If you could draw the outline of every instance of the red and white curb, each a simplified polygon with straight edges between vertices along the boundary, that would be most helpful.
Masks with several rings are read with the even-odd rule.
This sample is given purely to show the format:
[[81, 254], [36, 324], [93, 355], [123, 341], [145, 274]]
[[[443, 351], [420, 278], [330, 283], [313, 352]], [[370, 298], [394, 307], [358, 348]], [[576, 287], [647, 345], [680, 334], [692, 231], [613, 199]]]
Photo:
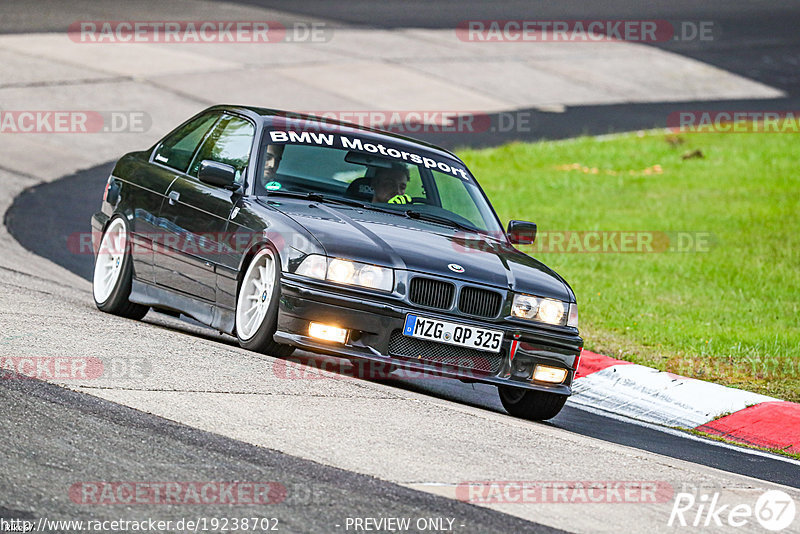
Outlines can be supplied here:
[[619, 360], [584, 350], [570, 400], [571, 404], [627, 417], [656, 425], [698, 430], [737, 442], [761, 447], [781, 449], [787, 452], [800, 453], [800, 404], [782, 401], [775, 398], [673, 374]]

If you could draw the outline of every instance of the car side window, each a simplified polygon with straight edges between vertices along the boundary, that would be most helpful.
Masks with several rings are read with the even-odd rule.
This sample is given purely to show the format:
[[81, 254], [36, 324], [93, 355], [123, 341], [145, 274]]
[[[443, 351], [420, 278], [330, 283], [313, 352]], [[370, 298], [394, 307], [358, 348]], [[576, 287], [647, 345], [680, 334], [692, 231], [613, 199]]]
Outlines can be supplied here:
[[427, 195], [420, 175], [419, 167], [415, 165], [411, 165], [407, 167], [409, 170], [409, 180], [406, 189], [406, 194], [412, 197], [419, 198], [423, 198], [427, 199]]
[[155, 161], [185, 173], [197, 148], [213, 125], [220, 118], [219, 114], [213, 113], [203, 115], [191, 121], [165, 139], [158, 147], [154, 157]]
[[472, 187], [468, 187], [462, 179], [446, 174], [437, 171], [433, 171], [434, 180], [441, 200], [441, 207], [446, 210], [467, 220], [473, 224], [478, 228], [485, 228], [485, 219], [472, 196], [476, 194], [476, 189]]
[[244, 174], [250, 159], [255, 130], [254, 124], [242, 118], [225, 115], [219, 122], [196, 154], [188, 172], [192, 176], [197, 176], [202, 160], [209, 160], [233, 166], [236, 171], [236, 182], [241, 184], [244, 179]]

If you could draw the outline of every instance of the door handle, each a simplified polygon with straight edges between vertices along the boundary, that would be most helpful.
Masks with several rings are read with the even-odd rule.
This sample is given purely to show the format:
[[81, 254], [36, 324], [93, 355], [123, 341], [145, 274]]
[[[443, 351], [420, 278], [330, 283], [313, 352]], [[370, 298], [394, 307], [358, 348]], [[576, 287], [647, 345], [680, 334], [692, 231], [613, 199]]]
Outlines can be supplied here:
[[180, 197], [180, 193], [176, 191], [171, 191], [168, 196], [170, 205], [174, 205], [178, 201]]

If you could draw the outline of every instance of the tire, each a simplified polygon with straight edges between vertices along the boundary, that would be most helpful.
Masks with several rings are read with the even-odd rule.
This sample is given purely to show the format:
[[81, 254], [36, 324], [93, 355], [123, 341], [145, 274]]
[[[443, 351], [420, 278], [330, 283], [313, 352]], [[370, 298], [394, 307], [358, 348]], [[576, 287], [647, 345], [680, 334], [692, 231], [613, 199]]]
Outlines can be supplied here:
[[239, 287], [235, 314], [237, 339], [242, 348], [279, 357], [286, 357], [294, 353], [294, 347], [278, 343], [272, 340], [277, 328], [277, 316], [280, 292], [280, 262], [277, 255], [271, 247], [264, 247], [255, 254], [248, 265]]
[[551, 393], [507, 386], [498, 386], [498, 392], [503, 406], [510, 415], [529, 420], [540, 421], [553, 418], [560, 412], [566, 402], [567, 396]]
[[103, 234], [100, 247], [96, 256], [93, 274], [93, 296], [97, 308], [108, 313], [136, 320], [143, 318], [150, 308], [129, 301], [132, 283], [132, 261], [130, 244], [128, 240], [129, 234], [125, 218], [116, 215], [108, 224]]

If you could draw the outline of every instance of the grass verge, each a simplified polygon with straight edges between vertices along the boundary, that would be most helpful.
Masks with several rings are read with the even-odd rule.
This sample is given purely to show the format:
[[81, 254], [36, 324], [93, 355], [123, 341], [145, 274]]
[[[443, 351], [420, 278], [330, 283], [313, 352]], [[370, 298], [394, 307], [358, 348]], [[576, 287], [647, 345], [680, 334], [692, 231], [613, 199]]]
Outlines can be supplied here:
[[678, 428], [678, 429], [703, 438], [751, 449], [782, 455], [796, 460], [800, 460], [800, 454], [789, 451], [785, 449], [764, 447], [761, 447], [750, 444], [737, 441], [730, 438], [724, 437], [693, 429]]
[[[567, 142], [514, 143], [491, 149], [458, 151], [482, 184], [504, 223], [512, 218], [537, 222], [540, 234], [536, 244], [522, 248], [561, 274], [573, 286], [579, 302], [581, 329], [587, 349], [663, 370], [800, 402], [800, 180], [796, 136], [787, 134], [734, 134], [641, 132], [617, 137], [575, 139]], [[633, 253], [618, 250], [623, 244], [621, 232], [632, 232]]]

